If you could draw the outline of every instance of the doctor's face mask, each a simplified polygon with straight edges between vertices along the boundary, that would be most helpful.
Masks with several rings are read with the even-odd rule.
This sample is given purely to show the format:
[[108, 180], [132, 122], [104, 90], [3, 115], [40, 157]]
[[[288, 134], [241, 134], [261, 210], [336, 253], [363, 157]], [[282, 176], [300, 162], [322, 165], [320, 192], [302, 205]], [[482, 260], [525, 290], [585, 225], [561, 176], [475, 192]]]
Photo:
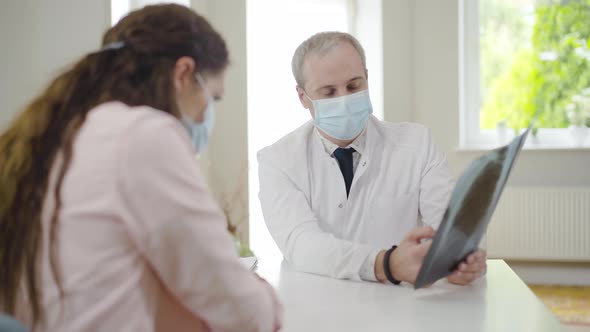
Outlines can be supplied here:
[[373, 112], [368, 90], [364, 90], [356, 93], [339, 97], [313, 100], [306, 95], [313, 105], [314, 117], [314, 122], [316, 127], [330, 136], [336, 139], [343, 140], [355, 139], [367, 125], [369, 115]]

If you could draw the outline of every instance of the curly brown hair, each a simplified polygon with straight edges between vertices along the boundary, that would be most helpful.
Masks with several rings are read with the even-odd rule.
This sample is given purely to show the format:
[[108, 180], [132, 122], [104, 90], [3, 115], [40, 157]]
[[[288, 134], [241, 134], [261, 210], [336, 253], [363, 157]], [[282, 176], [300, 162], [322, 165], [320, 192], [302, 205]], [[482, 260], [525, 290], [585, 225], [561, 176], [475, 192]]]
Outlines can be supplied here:
[[120, 47], [108, 47], [85, 56], [70, 69], [60, 75], [18, 115], [0, 138], [0, 309], [14, 316], [19, 296], [24, 296], [31, 309], [33, 329], [45, 319], [41, 301], [41, 292], [38, 283], [38, 257], [42, 235], [41, 213], [48, 186], [51, 168], [57, 167], [57, 181], [53, 192], [55, 203], [49, 228], [51, 270], [63, 299], [55, 244], [57, 222], [61, 203], [60, 194], [61, 184], [71, 162], [73, 141], [89, 110], [104, 102], [119, 101], [131, 106], [145, 105], [178, 116], [172, 81], [173, 68], [178, 58], [186, 56], [193, 58], [199, 71], [216, 74], [228, 66], [228, 51], [224, 40], [203, 17], [183, 6], [169, 4], [151, 6], [132, 12], [104, 34], [103, 45], [118, 43]]

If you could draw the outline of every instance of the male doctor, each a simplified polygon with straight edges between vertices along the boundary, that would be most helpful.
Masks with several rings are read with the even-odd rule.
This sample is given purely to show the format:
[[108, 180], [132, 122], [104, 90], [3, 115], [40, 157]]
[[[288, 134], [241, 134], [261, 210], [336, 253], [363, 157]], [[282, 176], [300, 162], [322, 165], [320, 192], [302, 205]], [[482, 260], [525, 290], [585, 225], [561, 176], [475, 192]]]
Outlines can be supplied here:
[[[445, 211], [453, 185], [446, 157], [433, 143], [428, 129], [421, 125], [410, 123], [388, 123], [373, 117], [369, 96], [365, 55], [360, 43], [349, 34], [337, 32], [323, 32], [310, 37], [296, 49], [292, 62], [292, 70], [297, 84], [296, 89], [302, 106], [310, 111], [312, 120], [258, 153], [261, 207], [268, 229], [286, 259], [297, 270], [336, 278], [397, 283], [401, 281], [413, 283], [432, 241], [422, 241], [433, 237]], [[481, 276], [486, 270], [485, 252], [480, 250], [470, 255], [447, 280], [453, 283], [466, 285]]]

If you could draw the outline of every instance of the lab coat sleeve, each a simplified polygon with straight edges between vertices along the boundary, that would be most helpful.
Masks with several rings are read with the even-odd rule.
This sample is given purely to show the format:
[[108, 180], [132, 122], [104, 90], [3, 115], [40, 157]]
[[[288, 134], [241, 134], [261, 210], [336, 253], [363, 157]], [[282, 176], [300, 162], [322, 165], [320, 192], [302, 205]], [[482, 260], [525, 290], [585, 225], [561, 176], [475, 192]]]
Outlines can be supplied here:
[[423, 167], [421, 177], [419, 210], [422, 220], [425, 224], [437, 229], [446, 210], [454, 184], [446, 156], [432, 141], [431, 135], [429, 130], [427, 130], [424, 138], [425, 142], [425, 150]]
[[160, 117], [146, 123], [138, 123], [122, 156], [121, 184], [129, 216], [135, 225], [132, 235], [140, 251], [166, 288], [184, 307], [206, 322], [212, 331], [274, 331], [279, 324], [281, 309], [271, 286], [262, 281], [240, 264], [232, 241], [226, 227], [226, 221], [208, 188], [192, 152], [188, 136], [184, 135], [175, 118], [165, 122]]
[[322, 230], [311, 208], [307, 198], [296, 182], [275, 164], [268, 152], [264, 150], [258, 153], [259, 165], [260, 191], [259, 196], [264, 218], [270, 233], [286, 259], [296, 270], [341, 279], [361, 280], [361, 270], [366, 259], [374, 251], [372, 247], [340, 239]]

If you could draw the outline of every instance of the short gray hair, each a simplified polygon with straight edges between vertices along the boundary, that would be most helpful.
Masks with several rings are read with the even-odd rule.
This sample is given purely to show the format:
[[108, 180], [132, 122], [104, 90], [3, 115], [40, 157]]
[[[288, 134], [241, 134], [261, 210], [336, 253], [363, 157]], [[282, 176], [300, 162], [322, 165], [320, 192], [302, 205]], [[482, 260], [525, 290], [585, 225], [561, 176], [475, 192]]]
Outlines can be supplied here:
[[347, 33], [331, 31], [317, 33], [312, 36], [299, 45], [294, 54], [292, 60], [292, 71], [298, 86], [304, 88], [305, 79], [303, 76], [303, 67], [306, 56], [311, 53], [315, 53], [324, 54], [340, 42], [348, 42], [356, 49], [360, 56], [364, 67], [366, 70], [366, 59], [364, 49], [355, 37]]

